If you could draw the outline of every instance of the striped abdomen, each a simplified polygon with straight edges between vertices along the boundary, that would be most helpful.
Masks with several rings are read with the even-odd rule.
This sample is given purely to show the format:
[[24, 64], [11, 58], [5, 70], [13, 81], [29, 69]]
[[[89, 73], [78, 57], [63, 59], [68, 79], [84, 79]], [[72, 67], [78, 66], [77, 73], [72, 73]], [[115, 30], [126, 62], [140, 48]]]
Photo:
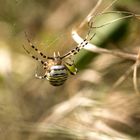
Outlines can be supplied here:
[[56, 66], [53, 66], [50, 68], [50, 72], [47, 74], [47, 78], [51, 85], [55, 86], [59, 86], [63, 84], [67, 79], [68, 75], [68, 72], [65, 66], [63, 65], [54, 65]]

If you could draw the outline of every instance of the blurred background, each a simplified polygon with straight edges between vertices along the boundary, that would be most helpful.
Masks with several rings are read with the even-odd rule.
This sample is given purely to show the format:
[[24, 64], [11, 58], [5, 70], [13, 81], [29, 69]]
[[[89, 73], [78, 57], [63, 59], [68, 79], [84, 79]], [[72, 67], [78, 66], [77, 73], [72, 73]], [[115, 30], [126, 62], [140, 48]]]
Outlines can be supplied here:
[[[66, 53], [72, 49], [77, 45], [72, 39], [71, 34], [72, 29], [76, 27], [81, 23], [96, 4], [98, 0], [60, 0], [0, 0], [0, 140], [87, 140], [126, 140], [139, 139], [140, 129], [140, 97], [135, 92], [133, 84], [133, 72], [132, 67], [134, 61], [127, 60], [108, 54], [97, 54], [89, 52], [85, 50], [81, 50], [79, 54], [73, 57], [79, 72], [74, 76], [70, 76], [64, 85], [57, 87], [51, 86], [47, 80], [39, 80], [34, 77], [37, 68], [37, 73], [42, 74], [43, 72], [42, 68], [37, 61], [33, 60], [25, 51], [22, 46], [24, 45], [34, 56], [39, 56], [29, 45], [25, 36], [25, 31], [28, 37], [34, 45], [48, 56], [52, 56], [54, 51], [59, 51], [61, 55]], [[119, 21], [95, 30], [96, 36], [91, 42], [103, 48], [116, 51], [117, 50], [137, 54], [140, 44], [139, 36], [140, 32], [140, 21], [134, 17], [129, 19]], [[111, 6], [110, 10], [116, 10], [129, 11], [139, 15], [140, 11], [140, 0], [118, 0], [115, 4]], [[118, 18], [122, 15], [110, 14], [106, 16], [102, 15], [96, 24], [101, 25], [112, 20], [112, 18]], [[101, 4], [94, 13], [99, 13], [110, 4], [113, 0], [103, 0]], [[86, 23], [85, 26], [78, 31], [84, 39], [89, 29]], [[125, 79], [121, 82], [117, 82], [121, 77]], [[137, 78], [139, 82], [139, 73]]]

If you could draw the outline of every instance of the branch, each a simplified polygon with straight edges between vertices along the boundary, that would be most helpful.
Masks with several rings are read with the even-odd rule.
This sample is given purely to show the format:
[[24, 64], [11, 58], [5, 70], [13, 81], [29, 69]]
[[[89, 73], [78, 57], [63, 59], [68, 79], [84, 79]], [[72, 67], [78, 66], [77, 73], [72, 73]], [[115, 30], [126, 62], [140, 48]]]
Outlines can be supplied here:
[[[89, 41], [88, 44], [85, 45], [84, 48], [85, 49], [95, 53], [104, 53], [114, 55], [122, 58], [136, 61], [137, 59], [137, 54], [133, 54], [120, 51], [108, 50], [109, 49], [100, 48], [95, 45], [90, 43]], [[72, 37], [77, 44], [82, 44], [83, 41], [84, 43], [84, 39], [80, 37], [76, 31], [77, 30], [73, 30], [72, 33]]]

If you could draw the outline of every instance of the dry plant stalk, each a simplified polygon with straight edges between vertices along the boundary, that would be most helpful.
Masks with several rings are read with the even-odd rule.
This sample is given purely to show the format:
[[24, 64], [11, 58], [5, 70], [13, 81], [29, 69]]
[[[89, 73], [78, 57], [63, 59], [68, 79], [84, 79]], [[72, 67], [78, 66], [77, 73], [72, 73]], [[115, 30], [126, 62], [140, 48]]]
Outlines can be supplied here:
[[138, 88], [137, 77], [137, 70], [140, 64], [140, 49], [138, 52], [137, 59], [134, 65], [133, 79], [134, 88], [136, 93], [139, 94], [140, 93]]

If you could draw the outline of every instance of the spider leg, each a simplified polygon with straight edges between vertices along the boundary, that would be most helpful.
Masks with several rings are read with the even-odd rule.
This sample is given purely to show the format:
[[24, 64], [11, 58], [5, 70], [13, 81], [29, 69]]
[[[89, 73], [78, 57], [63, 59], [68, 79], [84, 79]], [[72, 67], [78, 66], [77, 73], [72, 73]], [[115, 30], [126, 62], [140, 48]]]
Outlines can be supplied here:
[[65, 65], [68, 70], [69, 71], [71, 75], [77, 75], [75, 74], [79, 71], [78, 70], [75, 65], [74, 60], [73, 60], [70, 58], [69, 58], [72, 63], [65, 62]]
[[90, 40], [92, 40], [92, 38], [97, 34], [94, 33], [88, 40], [88, 38], [90, 34], [90, 31], [92, 30], [89, 30], [84, 40], [82, 41], [84, 42], [82, 42], [76, 46], [77, 47], [65, 54], [66, 55], [61, 56], [61, 59], [69, 57], [73, 55], [75, 55], [83, 48], [87, 45]]
[[45, 55], [34, 46], [29, 39], [25, 31], [25, 35], [28, 42], [31, 48], [33, 48], [39, 55], [40, 53], [40, 56], [44, 57], [42, 58], [47, 58], [47, 56]]
[[46, 65], [45, 62], [37, 57], [36, 57], [29, 52], [24, 46], [23, 44], [23, 46], [24, 50], [34, 59], [40, 62], [41, 64]]
[[46, 74], [42, 76], [39, 76], [36, 72], [35, 76], [36, 78], [40, 79], [44, 79], [48, 76]]
[[35, 77], [39, 79], [45, 79], [47, 76], [47, 72], [43, 75], [38, 75], [37, 72], [38, 67], [37, 66], [35, 73]]

